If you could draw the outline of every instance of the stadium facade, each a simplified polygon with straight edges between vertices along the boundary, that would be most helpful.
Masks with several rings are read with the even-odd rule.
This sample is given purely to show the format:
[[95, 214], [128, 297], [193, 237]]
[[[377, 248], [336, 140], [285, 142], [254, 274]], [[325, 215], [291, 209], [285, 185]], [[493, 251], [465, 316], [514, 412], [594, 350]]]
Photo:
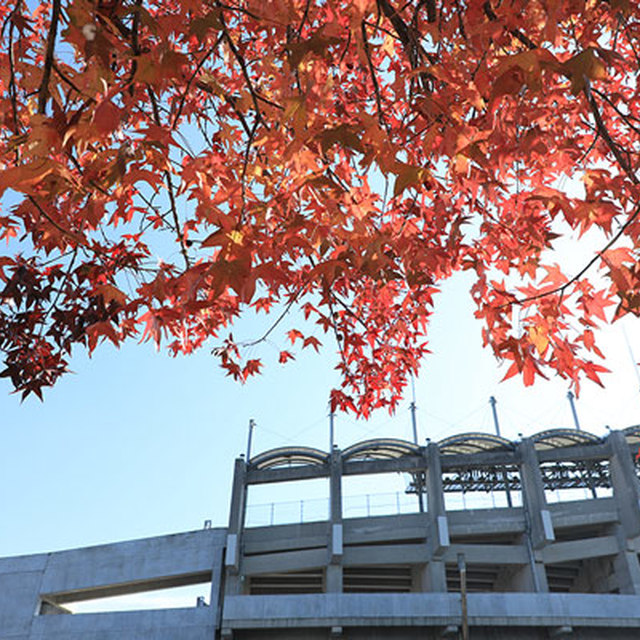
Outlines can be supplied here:
[[[598, 437], [579, 430], [550, 430], [515, 442], [482, 433], [463, 434], [421, 447], [402, 440], [378, 439], [327, 452], [305, 447], [278, 449], [236, 460], [228, 526], [74, 550], [0, 559], [0, 640], [123, 640], [304, 639], [329, 638], [406, 640], [440, 638], [506, 639], [571, 638], [640, 638], [640, 486], [635, 458], [640, 442], [640, 426]], [[288, 482], [304, 497], [306, 480], [324, 478], [328, 488], [326, 515], [316, 520], [254, 526], [247, 520], [247, 493], [251, 486]], [[68, 603], [200, 583], [211, 584], [210, 598], [189, 608], [69, 614]], [[343, 486], [348, 477], [368, 477], [373, 488], [385, 483], [385, 474], [403, 474], [414, 506], [413, 512], [351, 517], [344, 511]], [[493, 504], [478, 509], [473, 496], [494, 496]], [[450, 508], [455, 497], [465, 497], [467, 508]]]

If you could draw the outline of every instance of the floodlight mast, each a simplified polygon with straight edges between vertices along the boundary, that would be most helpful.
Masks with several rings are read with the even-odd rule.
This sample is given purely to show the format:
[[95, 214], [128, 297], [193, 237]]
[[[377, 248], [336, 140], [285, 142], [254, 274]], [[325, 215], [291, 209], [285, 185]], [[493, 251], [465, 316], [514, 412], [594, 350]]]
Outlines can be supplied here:
[[574, 402], [574, 395], [572, 391], [568, 391], [567, 396], [570, 404], [574, 422], [576, 430], [580, 431], [581, 429], [577, 413]]
[[246, 457], [247, 464], [250, 461], [252, 442], [253, 431], [256, 425], [255, 421], [252, 417], [249, 421], [247, 446]]
[[335, 440], [334, 426], [335, 414], [333, 410], [329, 413], [329, 452], [333, 451]]
[[[410, 406], [413, 440], [414, 444], [418, 447], [418, 433], [417, 428], [416, 403], [414, 378], [412, 374], [411, 377], [412, 399]], [[421, 514], [425, 511], [423, 497], [424, 488], [422, 474], [418, 473], [414, 475], [414, 482], [418, 499], [419, 510]]]
[[492, 407], [493, 418], [494, 422], [495, 431], [497, 436], [501, 437], [500, 428], [497, 411], [496, 406], [497, 402], [495, 396], [491, 395], [489, 401]]
[[412, 374], [411, 376], [412, 400], [410, 406], [411, 417], [412, 425], [413, 441], [415, 445], [418, 445], [418, 436], [417, 427], [416, 408], [415, 387], [414, 378]]

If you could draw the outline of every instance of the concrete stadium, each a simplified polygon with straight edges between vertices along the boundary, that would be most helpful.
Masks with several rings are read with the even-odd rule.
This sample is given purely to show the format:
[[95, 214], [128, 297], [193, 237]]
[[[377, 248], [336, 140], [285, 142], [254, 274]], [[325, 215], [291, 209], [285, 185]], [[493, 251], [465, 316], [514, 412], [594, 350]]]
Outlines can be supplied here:
[[[408, 640], [446, 638], [482, 640], [516, 638], [632, 639], [640, 636], [640, 485], [635, 458], [640, 442], [640, 427], [632, 427], [601, 438], [581, 430], [548, 430], [515, 442], [483, 433], [460, 434], [423, 447], [398, 439], [375, 439], [328, 452], [302, 447], [283, 448], [236, 460], [228, 525], [184, 533], [73, 550], [0, 559], [0, 640], [192, 640], [277, 638], [285, 640], [327, 638]], [[325, 515], [301, 517], [298, 522], [252, 524], [247, 517], [247, 497], [250, 487], [293, 482], [299, 496], [305, 496], [305, 481], [325, 479], [328, 491]], [[72, 603], [196, 584], [211, 584], [208, 601], [200, 599], [191, 607], [70, 614]], [[368, 477], [373, 487], [384, 486], [386, 474], [402, 474], [411, 506], [352, 516], [344, 510], [343, 483], [350, 477]], [[463, 498], [463, 504], [452, 507], [452, 498]], [[476, 498], [491, 495], [491, 504]]]

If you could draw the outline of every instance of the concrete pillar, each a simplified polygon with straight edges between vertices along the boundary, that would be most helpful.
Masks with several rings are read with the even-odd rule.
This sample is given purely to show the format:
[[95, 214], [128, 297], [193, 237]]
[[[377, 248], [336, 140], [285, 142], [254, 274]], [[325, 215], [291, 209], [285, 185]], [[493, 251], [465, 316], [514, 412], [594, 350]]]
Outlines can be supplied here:
[[334, 448], [331, 453], [330, 460], [330, 523], [328, 547], [328, 563], [326, 569], [325, 588], [327, 592], [342, 592], [343, 584], [343, 572], [342, 568], [343, 548], [342, 494], [342, 459], [341, 452], [338, 448]]
[[429, 443], [424, 450], [426, 468], [425, 477], [427, 500], [427, 540], [429, 560], [425, 567], [422, 581], [423, 589], [427, 591], [447, 592], [445, 564], [442, 557], [450, 545], [448, 520], [446, 516], [439, 449], [436, 443]]
[[607, 438], [611, 449], [610, 461], [610, 471], [613, 493], [618, 511], [620, 522], [629, 538], [640, 536], [640, 484], [637, 477], [631, 453], [623, 433], [619, 431], [612, 431]]
[[532, 591], [541, 592], [548, 592], [548, 585], [541, 551], [546, 545], [555, 541], [555, 535], [551, 515], [547, 505], [541, 471], [533, 441], [529, 438], [525, 438], [518, 445], [521, 459], [520, 464], [520, 470], [522, 490], [523, 509], [525, 520], [525, 534], [523, 538], [523, 543], [526, 547], [529, 558], [529, 565], [519, 577], [522, 586], [527, 586], [521, 581], [529, 582], [529, 587]]
[[616, 582], [620, 593], [629, 594], [640, 594], [640, 565], [637, 554], [629, 542], [640, 535], [640, 484], [637, 477], [631, 453], [623, 433], [619, 431], [612, 431], [607, 438], [611, 452], [609, 460], [611, 482], [619, 520], [619, 524], [613, 529], [618, 541], [620, 550], [613, 560]]
[[242, 534], [245, 520], [247, 492], [246, 475], [247, 462], [241, 456], [235, 462], [228, 530], [226, 542], [225, 561], [226, 578], [225, 583], [225, 593], [232, 596], [243, 592], [243, 581], [241, 575], [241, 560]]

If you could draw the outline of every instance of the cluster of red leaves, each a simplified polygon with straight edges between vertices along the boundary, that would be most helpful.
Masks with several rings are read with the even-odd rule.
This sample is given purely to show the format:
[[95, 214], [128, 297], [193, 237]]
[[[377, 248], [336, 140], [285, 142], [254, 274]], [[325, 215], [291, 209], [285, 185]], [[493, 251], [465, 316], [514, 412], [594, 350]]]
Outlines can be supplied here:
[[[288, 310], [298, 306], [315, 331], [297, 327], [282, 332], [281, 363], [295, 356], [284, 346], [320, 348], [317, 332], [336, 342], [343, 384], [332, 392], [332, 406], [366, 414], [378, 406], [394, 406], [426, 350], [427, 325], [438, 286], [455, 271], [468, 270], [477, 276], [472, 291], [486, 342], [528, 384], [551, 370], [577, 384], [582, 374], [599, 381], [594, 328], [611, 317], [604, 310], [615, 303], [618, 315], [640, 310], [638, 151], [640, 10], [637, 0], [515, 0], [509, 3], [481, 0], [401, 2], [397, 0], [73, 0], [36, 3], [14, 0], [0, 6], [0, 192], [8, 205], [0, 220], [0, 238], [6, 238], [11, 255], [0, 260], [0, 347], [6, 355], [4, 373], [22, 393], [39, 392], [64, 371], [68, 354], [76, 343], [93, 349], [102, 338], [117, 343], [137, 332], [180, 353], [197, 348], [248, 309], [284, 309], [266, 332], [278, 329]], [[602, 249], [579, 274], [564, 273], [549, 249], [564, 230], [581, 234], [593, 228], [602, 231]], [[243, 348], [229, 335], [215, 351], [230, 375], [242, 380], [260, 371], [260, 359], [244, 360]], [[585, 190], [566, 193], [558, 186], [565, 178], [581, 178]]]

